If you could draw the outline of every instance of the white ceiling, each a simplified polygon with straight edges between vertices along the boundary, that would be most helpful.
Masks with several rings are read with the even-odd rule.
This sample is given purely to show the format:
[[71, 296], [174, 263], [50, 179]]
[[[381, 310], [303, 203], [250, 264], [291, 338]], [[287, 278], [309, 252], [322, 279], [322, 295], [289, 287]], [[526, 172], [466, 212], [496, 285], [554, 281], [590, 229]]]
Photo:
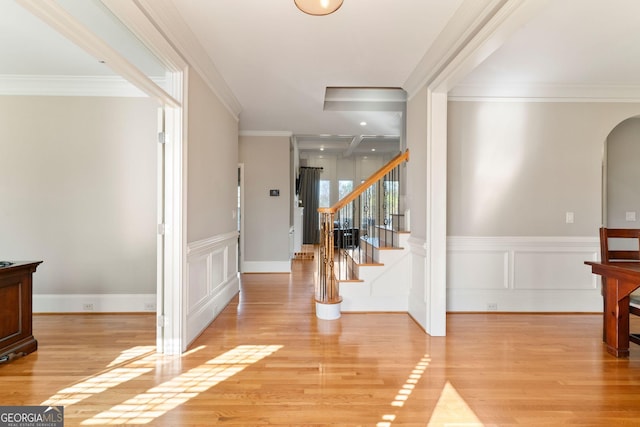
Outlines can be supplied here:
[[[308, 143], [326, 144], [332, 139], [313, 135], [345, 135], [335, 139], [337, 145], [359, 139], [388, 143], [388, 136], [401, 134], [403, 116], [398, 111], [325, 111], [323, 107], [326, 87], [372, 87], [405, 88], [419, 66], [430, 58], [426, 55], [451, 27], [452, 17], [459, 16], [471, 6], [500, 4], [506, 0], [349, 0], [334, 14], [322, 17], [309, 16], [300, 12], [291, 0], [155, 0], [141, 3], [153, 8], [171, 8], [177, 22], [181, 18], [202, 46], [241, 106], [239, 126], [242, 132], [290, 132]], [[640, 0], [528, 0], [541, 5], [481, 64], [449, 92], [454, 99], [488, 97], [563, 100], [589, 99], [622, 101], [640, 101]], [[28, 75], [89, 76], [114, 74], [106, 66], [82, 52], [11, 0], [0, 0], [0, 90], [3, 76]], [[513, 4], [527, 1], [509, 0]]]
[[255, 131], [290, 131], [296, 134], [354, 134], [361, 121], [367, 121], [366, 133], [382, 135], [398, 134], [399, 121], [378, 113], [352, 112], [323, 112], [324, 88], [333, 86], [370, 87], [401, 87], [462, 0], [405, 0], [390, 2], [386, 0], [346, 0], [336, 14], [321, 17], [306, 15], [295, 7], [293, 0], [187, 0], [173, 0], [174, 5], [197, 37], [242, 105], [240, 129]]

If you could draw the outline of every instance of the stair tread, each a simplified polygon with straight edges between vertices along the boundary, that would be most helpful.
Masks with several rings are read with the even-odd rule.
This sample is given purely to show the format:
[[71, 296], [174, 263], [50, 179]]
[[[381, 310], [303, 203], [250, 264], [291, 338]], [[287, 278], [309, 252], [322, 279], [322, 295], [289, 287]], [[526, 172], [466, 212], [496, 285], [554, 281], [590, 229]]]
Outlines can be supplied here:
[[360, 259], [361, 252], [356, 249], [349, 249], [344, 251], [353, 261], [356, 265], [361, 266], [380, 266], [385, 264], [377, 262], [370, 256], [368, 256], [363, 260]]

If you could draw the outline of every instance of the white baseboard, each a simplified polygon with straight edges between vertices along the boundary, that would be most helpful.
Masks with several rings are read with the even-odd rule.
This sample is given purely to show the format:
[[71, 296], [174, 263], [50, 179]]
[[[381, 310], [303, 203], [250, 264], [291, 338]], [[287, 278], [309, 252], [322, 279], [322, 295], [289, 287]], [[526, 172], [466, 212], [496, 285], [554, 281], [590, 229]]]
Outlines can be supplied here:
[[33, 294], [33, 313], [116, 313], [145, 312], [154, 313], [156, 310], [156, 294]]

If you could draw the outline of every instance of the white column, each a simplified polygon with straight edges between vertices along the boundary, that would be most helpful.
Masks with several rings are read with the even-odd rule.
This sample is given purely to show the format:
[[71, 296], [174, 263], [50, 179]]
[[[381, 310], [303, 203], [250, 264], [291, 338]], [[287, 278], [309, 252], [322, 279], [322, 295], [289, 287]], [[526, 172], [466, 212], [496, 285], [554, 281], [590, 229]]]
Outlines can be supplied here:
[[427, 132], [426, 225], [426, 251], [427, 257], [425, 281], [426, 316], [425, 325], [426, 332], [433, 336], [446, 336], [446, 234], [447, 194], [447, 93], [427, 91]]

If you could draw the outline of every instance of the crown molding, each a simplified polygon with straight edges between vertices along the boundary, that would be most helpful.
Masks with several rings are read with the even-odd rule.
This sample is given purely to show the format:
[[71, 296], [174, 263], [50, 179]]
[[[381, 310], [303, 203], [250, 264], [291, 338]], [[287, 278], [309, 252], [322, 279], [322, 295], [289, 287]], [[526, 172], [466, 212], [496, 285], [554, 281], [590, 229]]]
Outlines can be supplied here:
[[240, 131], [238, 136], [251, 137], [292, 137], [293, 133], [289, 131], [255, 131], [248, 130], [244, 131]]
[[242, 110], [241, 105], [213, 62], [188, 26], [184, 21], [172, 2], [168, 0], [136, 0], [140, 6], [167, 40], [192, 68], [200, 74], [210, 88], [237, 121]]
[[148, 95], [122, 77], [116, 76], [36, 76], [14, 75], [0, 75], [0, 95], [53, 96], [91, 96], [114, 97], [147, 97]]
[[120, 55], [117, 51], [71, 15], [59, 4], [53, 1], [49, 2], [44, 2], [32, 0], [15, 0], [35, 16], [41, 19], [55, 30], [92, 56], [105, 62], [109, 68], [118, 75], [123, 76], [143, 91], [149, 96], [162, 100], [170, 104], [178, 104], [174, 98], [130, 62]]
[[489, 101], [512, 102], [626, 102], [632, 103], [640, 101], [640, 85], [585, 84], [539, 84], [533, 85], [529, 84], [523, 85], [497, 83], [495, 84], [474, 84], [458, 85], [449, 92], [449, 99], [456, 101]]
[[447, 92], [494, 52], [519, 28], [527, 22], [551, 0], [493, 0], [485, 4], [474, 0], [464, 0], [462, 4], [406, 81], [403, 87], [407, 92], [410, 100], [425, 85], [438, 92]]

